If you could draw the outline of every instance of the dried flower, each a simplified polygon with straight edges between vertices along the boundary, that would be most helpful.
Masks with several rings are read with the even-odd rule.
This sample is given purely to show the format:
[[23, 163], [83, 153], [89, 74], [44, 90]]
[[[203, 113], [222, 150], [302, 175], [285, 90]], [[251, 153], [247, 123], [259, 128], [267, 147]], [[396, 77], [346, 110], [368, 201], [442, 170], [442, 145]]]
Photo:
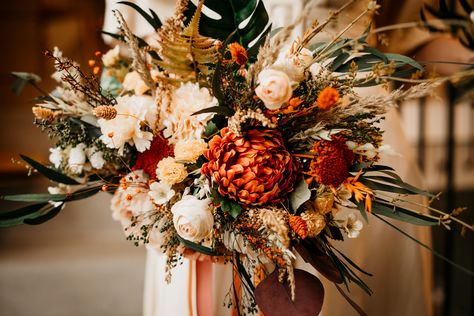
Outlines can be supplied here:
[[36, 106], [32, 108], [32, 111], [36, 118], [42, 120], [44, 120], [48, 122], [52, 122], [54, 119], [54, 112], [51, 110], [47, 108]]
[[208, 148], [207, 144], [204, 140], [200, 139], [194, 140], [181, 140], [176, 143], [174, 151], [176, 160], [181, 161], [187, 163], [195, 163], [197, 160], [204, 152]]
[[244, 65], [247, 63], [248, 59], [246, 50], [240, 44], [236, 42], [235, 42], [228, 45], [228, 50], [230, 51], [232, 58], [233, 61], [239, 65]]
[[167, 183], [167, 184], [171, 185], [182, 182], [187, 176], [187, 171], [185, 165], [174, 160], [176, 159], [172, 157], [168, 157], [163, 159], [158, 163], [156, 171], [157, 178], [162, 181]]
[[95, 108], [94, 107], [93, 113], [96, 117], [101, 118], [106, 120], [110, 120], [115, 118], [117, 114], [117, 110], [112, 106], [99, 106]]
[[317, 106], [323, 110], [327, 110], [331, 108], [337, 104], [340, 98], [340, 96], [338, 90], [332, 87], [325, 87], [320, 93], [317, 99]]
[[[347, 179], [349, 175], [349, 170], [354, 158], [353, 152], [349, 149], [345, 143], [345, 139], [334, 134], [331, 141], [325, 140], [321, 140], [315, 143], [313, 151], [317, 156], [310, 162], [310, 170], [309, 174], [316, 179], [316, 181], [322, 184], [337, 187]], [[312, 182], [312, 178], [308, 179], [309, 184]]]
[[308, 226], [306, 222], [302, 217], [298, 216], [290, 216], [289, 219], [289, 224], [290, 226], [301, 239], [305, 239], [308, 235]]
[[242, 204], [249, 205], [260, 205], [279, 202], [284, 195], [292, 191], [298, 177], [296, 165], [291, 156], [284, 146], [282, 136], [277, 130], [263, 129], [254, 129], [247, 131], [243, 136], [238, 136], [227, 128], [223, 128], [220, 135], [215, 136], [209, 143], [209, 149], [203, 155], [210, 161], [202, 166], [201, 172], [212, 179], [218, 186], [219, 193]]
[[324, 229], [326, 225], [326, 221], [324, 216], [318, 213], [311, 211], [307, 211], [301, 214], [301, 218], [305, 221], [308, 228], [308, 237], [315, 237], [320, 234], [323, 229]]
[[129, 91], [133, 90], [136, 95], [142, 95], [146, 93], [146, 92], [150, 90], [150, 87], [145, 83], [140, 75], [137, 71], [133, 71], [126, 74], [124, 79], [122, 85], [125, 90]]

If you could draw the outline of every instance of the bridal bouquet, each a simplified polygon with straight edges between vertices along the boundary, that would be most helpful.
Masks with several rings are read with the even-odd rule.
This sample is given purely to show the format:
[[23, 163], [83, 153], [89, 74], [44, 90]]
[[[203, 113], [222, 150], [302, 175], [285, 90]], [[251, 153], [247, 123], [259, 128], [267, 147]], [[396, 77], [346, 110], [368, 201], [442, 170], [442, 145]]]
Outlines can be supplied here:
[[[346, 38], [344, 30], [326, 43], [312, 40], [348, 6], [331, 13], [328, 19], [309, 28], [301, 39], [291, 39], [290, 35], [296, 24], [272, 31], [262, 1], [201, 1], [196, 5], [180, 0], [175, 16], [162, 23], [153, 11], [149, 13], [129, 2], [122, 3], [136, 9], [157, 32], [148, 43], [131, 32], [121, 14], [115, 11], [120, 27], [119, 34], [109, 34], [123, 43], [103, 54], [98, 52], [89, 63], [90, 73], [55, 49], [44, 53], [54, 62], [57, 88], [41, 98], [33, 108], [36, 124], [57, 142], [50, 150], [50, 164], [44, 165], [26, 156], [20, 156], [33, 169], [57, 183], [47, 194], [25, 194], [2, 196], [3, 200], [35, 202], [19, 209], [0, 213], [0, 225], [39, 224], [56, 216], [68, 202], [86, 198], [102, 191], [112, 193], [112, 216], [121, 223], [128, 239], [139, 245], [145, 244], [160, 249], [167, 255], [169, 280], [174, 266], [184, 257], [197, 255], [234, 266], [241, 280], [247, 300], [234, 299], [235, 308], [245, 314], [260, 310], [267, 315], [316, 315], [321, 309], [324, 288], [317, 277], [293, 266], [297, 255], [316, 268], [320, 274], [336, 284], [356, 284], [370, 294], [370, 289], [354, 271], [363, 271], [334, 247], [331, 241], [357, 237], [370, 217], [393, 219], [419, 225], [449, 225], [453, 222], [472, 228], [453, 216], [406, 200], [407, 195], [435, 196], [403, 181], [391, 167], [379, 164], [381, 153], [393, 154], [378, 125], [387, 111], [401, 101], [427, 94], [443, 80], [418, 80], [423, 69], [416, 61], [401, 55], [383, 53], [367, 44], [366, 37], [378, 31], [369, 29], [358, 38]], [[415, 82], [410, 88], [379, 95], [360, 96], [354, 88], [387, 84], [393, 80]], [[27, 82], [37, 85], [37, 78], [33, 74], [16, 73], [19, 86]], [[359, 17], [375, 13], [379, 6], [373, 0]]]

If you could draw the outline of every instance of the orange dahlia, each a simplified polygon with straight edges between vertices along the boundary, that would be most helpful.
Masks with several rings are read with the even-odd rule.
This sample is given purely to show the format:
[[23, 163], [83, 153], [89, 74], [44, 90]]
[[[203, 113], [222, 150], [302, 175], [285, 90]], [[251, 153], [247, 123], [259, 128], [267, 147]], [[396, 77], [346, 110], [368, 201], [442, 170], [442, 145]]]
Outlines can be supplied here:
[[308, 179], [310, 183], [313, 179], [322, 184], [337, 187], [347, 179], [349, 175], [349, 171], [354, 159], [354, 154], [347, 146], [344, 138], [336, 135], [332, 137], [332, 141], [325, 140], [321, 140], [315, 143], [313, 150], [316, 156], [310, 163], [310, 171], [309, 173], [312, 178]]
[[282, 136], [278, 131], [269, 129], [253, 129], [246, 132], [242, 135], [238, 135], [225, 128], [209, 142], [209, 149], [203, 154], [209, 161], [202, 166], [201, 172], [213, 180], [218, 186], [219, 193], [234, 200], [243, 205], [260, 205], [279, 202], [284, 195], [292, 191], [298, 176], [296, 165], [289, 152], [285, 149]]

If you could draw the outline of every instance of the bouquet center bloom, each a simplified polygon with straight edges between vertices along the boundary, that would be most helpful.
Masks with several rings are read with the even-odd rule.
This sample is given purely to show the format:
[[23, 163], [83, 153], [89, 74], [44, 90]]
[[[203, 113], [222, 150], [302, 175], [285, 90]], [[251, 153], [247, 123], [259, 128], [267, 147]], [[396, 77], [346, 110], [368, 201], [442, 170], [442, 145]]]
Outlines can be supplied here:
[[278, 131], [269, 129], [253, 129], [248, 131], [242, 136], [235, 134], [225, 127], [219, 135], [215, 136], [209, 143], [209, 149], [203, 155], [210, 161], [202, 166], [201, 172], [213, 180], [218, 186], [219, 193], [236, 201], [241, 204], [248, 205], [261, 205], [279, 202], [284, 195], [292, 191], [298, 176], [295, 163], [289, 153], [284, 146], [282, 136]]

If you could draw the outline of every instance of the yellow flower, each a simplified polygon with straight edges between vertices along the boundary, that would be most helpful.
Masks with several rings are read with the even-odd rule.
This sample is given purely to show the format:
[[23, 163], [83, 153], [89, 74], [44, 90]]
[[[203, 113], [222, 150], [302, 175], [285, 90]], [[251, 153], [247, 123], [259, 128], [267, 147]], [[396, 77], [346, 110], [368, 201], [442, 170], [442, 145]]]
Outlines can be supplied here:
[[187, 171], [185, 165], [174, 160], [176, 159], [172, 157], [168, 157], [161, 160], [158, 164], [156, 171], [157, 177], [159, 180], [171, 185], [182, 182], [187, 176]]

